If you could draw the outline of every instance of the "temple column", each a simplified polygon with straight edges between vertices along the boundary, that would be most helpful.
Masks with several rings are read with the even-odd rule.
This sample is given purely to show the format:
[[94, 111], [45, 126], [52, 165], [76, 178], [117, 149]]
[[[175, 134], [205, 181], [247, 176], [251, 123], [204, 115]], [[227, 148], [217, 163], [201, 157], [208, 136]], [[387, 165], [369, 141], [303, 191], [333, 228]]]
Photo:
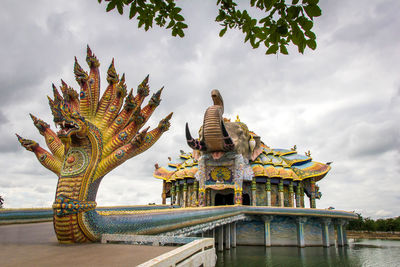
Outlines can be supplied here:
[[279, 205], [280, 207], [284, 207], [284, 200], [283, 179], [281, 179], [279, 183]]
[[206, 204], [207, 206], [211, 206], [211, 191], [210, 189], [206, 189]]
[[307, 220], [307, 218], [303, 217], [296, 217], [297, 229], [297, 241], [298, 247], [305, 247], [304, 230], [304, 224]]
[[305, 195], [303, 185], [302, 183], [300, 187], [301, 192], [300, 197], [300, 203], [302, 208], [303, 208], [305, 207], [304, 196]]
[[174, 205], [175, 203], [175, 186], [174, 184], [176, 183], [172, 182], [171, 185], [171, 190], [170, 188], [171, 192], [170, 190], [171, 198], [171, 205]]
[[231, 230], [230, 229], [231, 235], [231, 244], [232, 248], [235, 248], [236, 246], [236, 222], [234, 222], [230, 224]]
[[324, 247], [328, 247], [330, 246], [329, 233], [329, 224], [331, 223], [331, 219], [329, 218], [323, 218], [321, 219], [322, 235], [323, 245]]
[[311, 182], [310, 180], [311, 186], [311, 191], [310, 204], [310, 208], [316, 208], [315, 195], [315, 182], [314, 178], [311, 178]]
[[296, 188], [296, 207], [299, 208], [301, 207], [301, 199], [300, 201], [301, 195], [300, 197], [301, 193], [301, 182], [298, 182], [298, 184]]
[[193, 198], [192, 206], [198, 206], [198, 182], [196, 179], [194, 182], [193, 189], [194, 193], [193, 194], [194, 197]]
[[218, 229], [217, 233], [218, 243], [218, 251], [221, 252], [223, 251], [223, 226], [220, 226]]
[[235, 192], [235, 200], [234, 198], [235, 205], [242, 205], [242, 188], [239, 184], [235, 182], [235, 190], [234, 188]]
[[264, 222], [264, 241], [265, 247], [271, 247], [271, 237], [270, 224], [273, 218], [273, 216], [268, 215], [264, 215], [261, 217]]
[[225, 249], [229, 250], [231, 246], [231, 236], [230, 229], [231, 229], [229, 224], [227, 224], [224, 226], [225, 232]]
[[267, 193], [267, 206], [271, 206], [271, 185], [270, 178], [267, 178], [267, 180], [266, 184], [265, 189]]
[[198, 197], [199, 201], [199, 206], [202, 207], [206, 206], [206, 196], [205, 192], [206, 192], [205, 188], [199, 188], [199, 193]]
[[294, 207], [294, 194], [293, 185], [293, 181], [290, 181], [289, 188], [289, 205], [290, 207]]
[[256, 188], [256, 177], [253, 177], [251, 186], [252, 198], [252, 206], [256, 206], [257, 204]]
[[162, 196], [162, 204], [165, 205], [166, 203], [166, 182], [167, 181], [163, 180]]
[[180, 189], [179, 181], [176, 181], [176, 193], [177, 203], [176, 201], [177, 205], [181, 206], [179, 205], [181, 205]]
[[185, 207], [187, 206], [187, 182], [185, 178], [183, 188], [183, 201], [182, 206]]

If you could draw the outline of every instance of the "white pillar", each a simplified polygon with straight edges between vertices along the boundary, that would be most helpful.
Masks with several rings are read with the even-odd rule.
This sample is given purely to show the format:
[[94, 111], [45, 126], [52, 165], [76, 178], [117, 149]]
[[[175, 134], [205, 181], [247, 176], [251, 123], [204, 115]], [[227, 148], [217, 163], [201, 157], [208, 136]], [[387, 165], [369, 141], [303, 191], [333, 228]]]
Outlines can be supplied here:
[[262, 215], [262, 219], [264, 222], [264, 241], [265, 247], [271, 247], [271, 237], [270, 224], [273, 218], [273, 216], [264, 215], [263, 217]]
[[321, 224], [322, 230], [322, 235], [323, 245], [324, 247], [328, 247], [330, 246], [329, 233], [329, 225], [331, 221], [331, 219], [329, 218], [322, 218]]
[[228, 251], [230, 249], [231, 245], [231, 239], [230, 226], [231, 225], [227, 224], [224, 226], [225, 232], [225, 247]]
[[231, 230], [231, 244], [232, 248], [235, 248], [236, 246], [236, 222], [234, 222], [230, 224]]
[[307, 219], [304, 217], [297, 217], [296, 219], [297, 225], [297, 229], [298, 247], [305, 247], [304, 230], [304, 223], [305, 223]]
[[221, 252], [223, 251], [223, 226], [220, 226], [218, 229], [217, 233], [218, 237], [218, 251]]

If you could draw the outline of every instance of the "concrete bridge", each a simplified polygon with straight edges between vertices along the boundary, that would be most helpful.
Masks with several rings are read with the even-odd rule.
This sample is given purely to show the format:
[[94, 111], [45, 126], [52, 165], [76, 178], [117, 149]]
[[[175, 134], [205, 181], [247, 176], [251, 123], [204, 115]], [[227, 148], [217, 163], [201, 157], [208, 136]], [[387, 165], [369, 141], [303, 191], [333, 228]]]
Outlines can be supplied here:
[[[334, 210], [257, 206], [245, 206], [241, 205], [193, 208], [180, 208], [176, 206], [169, 206], [165, 205], [159, 206], [135, 206], [100, 208], [92, 212], [104, 234], [119, 234], [156, 235], [159, 239], [159, 243], [163, 243], [163, 238], [172, 237], [189, 237], [199, 236], [215, 238], [218, 250], [229, 249], [238, 245], [288, 246], [296, 246], [300, 247], [311, 246], [321, 246], [328, 247], [334, 245], [343, 246], [347, 244], [346, 232], [344, 227], [348, 220], [356, 219], [357, 215], [349, 212]], [[24, 216], [32, 218], [34, 211], [30, 210], [5, 210], [0, 212], [0, 223], [11, 219], [16, 220], [23, 220]], [[48, 212], [41, 210], [42, 217], [50, 218], [52, 212], [49, 208]]]

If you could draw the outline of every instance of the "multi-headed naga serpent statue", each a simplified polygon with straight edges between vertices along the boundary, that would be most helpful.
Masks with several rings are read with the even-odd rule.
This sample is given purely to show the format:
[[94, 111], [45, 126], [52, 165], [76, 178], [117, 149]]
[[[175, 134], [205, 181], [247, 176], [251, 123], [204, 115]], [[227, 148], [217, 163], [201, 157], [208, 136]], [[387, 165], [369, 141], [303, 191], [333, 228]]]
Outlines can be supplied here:
[[34, 124], [44, 137], [50, 152], [46, 151], [34, 141], [23, 138], [17, 135], [19, 142], [28, 150], [33, 152], [43, 166], [55, 173], [58, 177], [58, 182], [55, 199], [53, 206], [54, 214], [53, 219], [55, 231], [60, 243], [78, 243], [98, 240], [102, 231], [101, 222], [105, 220], [94, 210], [96, 206], [95, 200], [99, 185], [102, 179], [106, 174], [125, 161], [143, 152], [152, 146], [169, 127], [172, 113], [162, 120], [155, 129], [148, 131], [149, 127], [139, 132], [160, 102], [161, 89], [153, 95], [146, 106], [141, 108], [144, 98], [149, 95], [148, 76], [139, 86], [135, 97], [132, 90], [127, 94], [125, 76], [119, 77], [112, 62], [108, 70], [107, 77], [108, 85], [100, 100], [100, 85], [99, 62], [88, 46], [86, 60], [90, 68], [90, 73], [85, 72], [75, 58], [74, 73], [80, 88], [80, 95], [62, 80], [61, 95], [53, 84], [54, 99], [48, 97], [55, 124], [61, 128], [57, 133], [51, 130], [49, 124], [31, 115]]

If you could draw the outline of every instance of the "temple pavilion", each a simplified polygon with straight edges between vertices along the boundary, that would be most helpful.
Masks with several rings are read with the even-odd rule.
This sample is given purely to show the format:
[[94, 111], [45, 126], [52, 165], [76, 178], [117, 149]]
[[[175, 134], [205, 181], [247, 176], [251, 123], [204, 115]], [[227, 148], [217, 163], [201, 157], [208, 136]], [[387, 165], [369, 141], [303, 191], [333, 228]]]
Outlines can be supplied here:
[[[185, 152], [181, 150], [176, 158], [168, 157], [169, 161], [166, 166], [155, 165], [153, 176], [163, 180], [162, 197], [162, 203], [166, 205], [168, 197], [170, 205], [185, 207], [231, 205], [238, 204], [242, 205], [288, 207], [305, 208], [305, 197], [308, 198], [310, 208], [316, 208], [316, 202], [321, 196], [317, 182], [324, 178], [331, 168], [329, 163], [324, 164], [313, 160], [309, 151], [304, 154], [299, 154], [296, 150], [296, 146], [290, 149], [274, 149], [261, 142], [260, 147], [263, 151], [253, 160], [248, 160], [245, 164], [241, 174], [237, 175], [238, 170], [229, 167], [229, 163], [214, 161], [212, 167], [199, 163], [199, 151]], [[247, 129], [247, 125], [237, 118], [236, 122], [240, 122]], [[251, 137], [258, 137], [254, 132], [249, 131]]]

